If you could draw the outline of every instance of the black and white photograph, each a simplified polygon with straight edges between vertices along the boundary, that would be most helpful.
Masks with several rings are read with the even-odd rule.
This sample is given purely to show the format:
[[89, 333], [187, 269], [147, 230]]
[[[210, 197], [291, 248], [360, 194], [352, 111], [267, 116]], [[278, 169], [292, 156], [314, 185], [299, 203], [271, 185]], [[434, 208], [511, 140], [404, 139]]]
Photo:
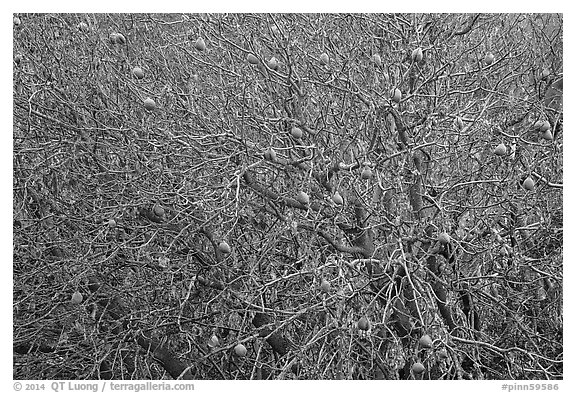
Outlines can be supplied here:
[[459, 13], [221, 12], [199, 13], [33, 13], [15, 12], [8, 16], [12, 25], [12, 380], [25, 391], [88, 391], [91, 387], [138, 382], [140, 391], [157, 391], [177, 383], [180, 391], [204, 391], [202, 381], [378, 381], [404, 381], [407, 389], [427, 381], [471, 381], [510, 381], [493, 385], [493, 391], [558, 390], [564, 380], [563, 243], [563, 101], [564, 13]]

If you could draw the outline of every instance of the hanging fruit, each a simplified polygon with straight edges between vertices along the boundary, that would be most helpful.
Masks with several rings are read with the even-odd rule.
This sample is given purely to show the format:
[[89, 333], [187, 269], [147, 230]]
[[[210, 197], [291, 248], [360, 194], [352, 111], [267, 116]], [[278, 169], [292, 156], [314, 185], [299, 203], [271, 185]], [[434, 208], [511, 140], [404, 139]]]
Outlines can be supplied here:
[[143, 70], [139, 67], [134, 67], [132, 71], [132, 74], [138, 79], [142, 79], [144, 78], [144, 74]]
[[440, 243], [445, 245], [446, 244], [450, 243], [451, 239], [450, 235], [449, 235], [445, 232], [443, 232], [439, 234], [438, 239]]
[[337, 190], [332, 197], [333, 202], [338, 205], [342, 205], [343, 203], [343, 199], [339, 192]]
[[423, 58], [423, 52], [421, 48], [419, 47], [415, 49], [414, 49], [411, 56], [413, 61], [417, 63], [421, 62]]
[[302, 204], [305, 205], [309, 204], [309, 196], [303, 191], [299, 191], [296, 197], [296, 200]]
[[274, 57], [272, 57], [268, 62], [268, 67], [273, 70], [275, 71], [278, 70], [279, 66], [277, 59]]
[[535, 184], [533, 180], [529, 175], [524, 181], [523, 183], [523, 187], [527, 190], [529, 191], [533, 191], [535, 186]]
[[499, 156], [503, 156], [507, 154], [507, 150], [506, 146], [502, 143], [501, 143], [495, 148], [494, 153], [495, 155]]
[[199, 37], [194, 44], [194, 47], [199, 51], [203, 51], [206, 49], [206, 45], [202, 37]]
[[320, 286], [321, 291], [327, 294], [331, 291], [331, 285], [327, 280], [323, 279], [322, 279]]
[[551, 127], [549, 122], [546, 120], [538, 120], [535, 124], [534, 126], [536, 130], [543, 132], [550, 130]]
[[290, 132], [291, 136], [296, 139], [298, 139], [302, 138], [303, 133], [301, 129], [298, 127], [293, 127]]
[[359, 329], [365, 331], [369, 330], [370, 324], [367, 318], [363, 316], [364, 317], [361, 317], [357, 324]]
[[424, 334], [419, 340], [419, 345], [423, 348], [432, 348], [432, 344], [433, 344], [431, 337], [427, 334]]
[[255, 65], [259, 62], [257, 57], [254, 54], [250, 53], [247, 56], [247, 61], [251, 64]]
[[412, 367], [412, 371], [416, 374], [420, 374], [424, 372], [425, 370], [425, 368], [423, 364], [419, 362], [415, 362]]
[[149, 111], [153, 111], [156, 107], [155, 101], [151, 98], [150, 99], [149, 97], [144, 100], [144, 105], [145, 109]]
[[365, 166], [362, 171], [361, 174], [361, 179], [366, 180], [371, 179], [373, 175], [372, 171], [369, 166]]
[[217, 336], [216, 335], [212, 335], [208, 342], [208, 346], [212, 348], [219, 346], [219, 340]]
[[277, 157], [276, 153], [274, 149], [270, 147], [265, 151], [264, 156], [265, 159], [272, 162], [276, 162], [277, 158]]
[[396, 88], [392, 90], [391, 94], [391, 98], [395, 103], [399, 103], [401, 101], [402, 95], [400, 89]]
[[237, 344], [234, 348], [235, 354], [240, 357], [244, 357], [247, 355], [247, 351], [246, 347], [242, 344]]
[[232, 253], [231, 252], [231, 248], [227, 242], [225, 241], [221, 241], [218, 246], [218, 250], [223, 253], [226, 254]]
[[78, 304], [82, 302], [83, 298], [83, 296], [79, 291], [75, 291], [72, 296], [71, 299], [71, 303], [74, 304]]

